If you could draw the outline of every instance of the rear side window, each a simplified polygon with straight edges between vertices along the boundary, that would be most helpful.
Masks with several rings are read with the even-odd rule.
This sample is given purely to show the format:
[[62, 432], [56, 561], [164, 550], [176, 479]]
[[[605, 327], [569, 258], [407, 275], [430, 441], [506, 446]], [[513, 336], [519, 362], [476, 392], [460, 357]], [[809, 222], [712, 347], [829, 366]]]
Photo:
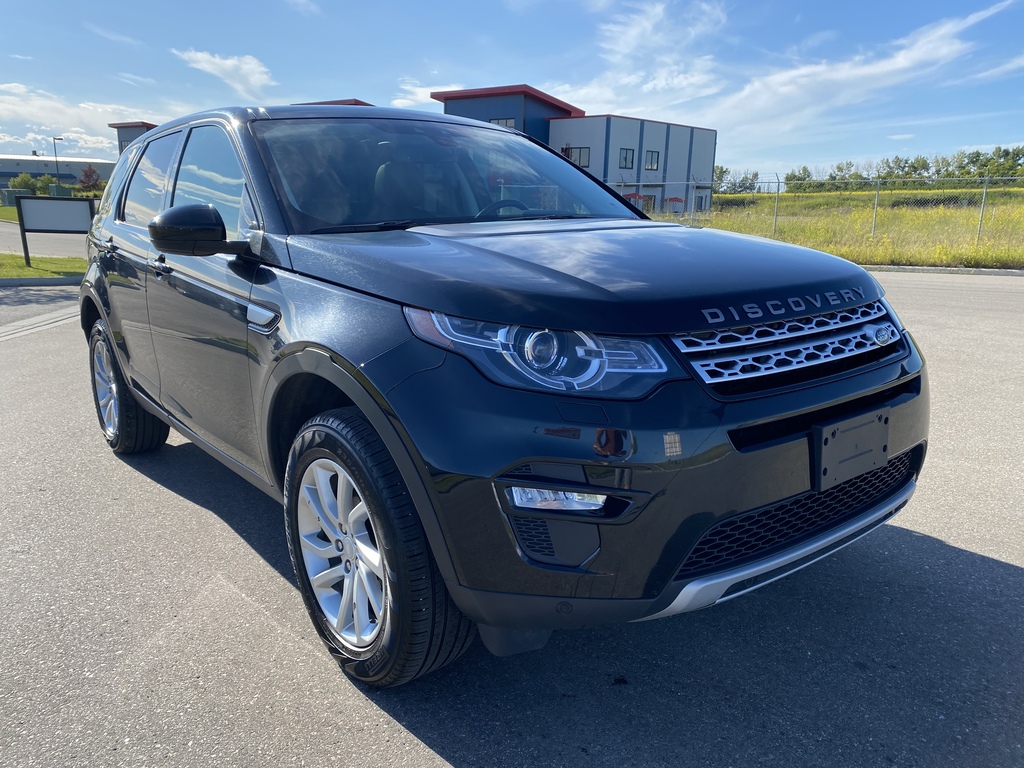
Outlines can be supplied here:
[[191, 131], [183, 154], [173, 196], [172, 206], [195, 204], [214, 204], [224, 220], [227, 240], [237, 239], [241, 222], [242, 202], [245, 195], [244, 175], [230, 139], [220, 127], [209, 125], [198, 127]]
[[146, 228], [151, 220], [159, 213], [162, 208], [169, 170], [181, 135], [176, 133], [153, 140], [148, 144], [141, 159], [132, 176], [126, 193], [123, 212], [123, 220], [126, 224]]
[[125, 151], [119, 159], [102, 196], [100, 203], [98, 214], [102, 219], [109, 215], [122, 184], [123, 179], [138, 153], [139, 147], [135, 146]]

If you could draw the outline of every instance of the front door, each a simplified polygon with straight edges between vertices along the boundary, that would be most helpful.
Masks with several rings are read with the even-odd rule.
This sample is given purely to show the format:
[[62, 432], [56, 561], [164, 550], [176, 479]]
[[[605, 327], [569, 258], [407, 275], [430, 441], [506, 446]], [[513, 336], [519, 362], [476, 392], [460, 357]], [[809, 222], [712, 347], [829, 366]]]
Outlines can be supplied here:
[[[247, 315], [252, 279], [257, 266], [253, 261], [226, 254], [200, 257], [155, 253], [159, 267], [150, 280], [147, 291], [153, 341], [160, 372], [160, 403], [177, 419], [211, 445], [251, 469], [263, 475], [249, 377], [250, 356]], [[254, 224], [255, 215], [248, 199], [244, 174], [231, 139], [221, 125], [209, 124], [190, 129], [173, 188], [171, 206], [204, 203], [214, 204], [225, 221], [228, 239], [238, 239], [243, 230]]]

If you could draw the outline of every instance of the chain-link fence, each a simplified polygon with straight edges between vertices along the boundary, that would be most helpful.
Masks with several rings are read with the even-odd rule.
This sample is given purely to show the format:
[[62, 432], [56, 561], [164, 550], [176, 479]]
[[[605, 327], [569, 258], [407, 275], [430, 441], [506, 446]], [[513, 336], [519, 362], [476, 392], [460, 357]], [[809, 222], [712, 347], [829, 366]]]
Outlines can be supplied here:
[[862, 263], [875, 263], [1024, 268], [1024, 177], [976, 179], [882, 179], [847, 181], [751, 182], [745, 191], [736, 191], [736, 182], [725, 185], [703, 185], [693, 182], [670, 183], [654, 188], [629, 187], [620, 191], [654, 217], [773, 238], [831, 252]]

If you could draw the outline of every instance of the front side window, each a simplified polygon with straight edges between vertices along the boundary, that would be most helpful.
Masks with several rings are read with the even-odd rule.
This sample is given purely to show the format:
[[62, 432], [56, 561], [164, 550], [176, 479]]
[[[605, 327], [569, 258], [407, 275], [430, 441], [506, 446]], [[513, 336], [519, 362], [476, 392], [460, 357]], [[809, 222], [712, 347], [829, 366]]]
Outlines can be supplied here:
[[634, 149], [630, 148], [621, 148], [619, 158], [619, 169], [633, 169], [634, 165]]
[[651, 171], [659, 169], [659, 151], [646, 151], [645, 156], [645, 170]]
[[219, 126], [208, 125], [197, 127], [191, 131], [182, 157], [171, 206], [194, 204], [214, 204], [224, 220], [227, 240], [236, 240], [240, 227], [246, 224], [241, 221], [242, 203], [245, 192], [244, 174], [230, 139]]
[[[593, 180], [551, 152], [516, 134], [484, 127], [428, 120], [351, 118], [293, 118], [256, 121], [252, 126], [259, 150], [292, 233], [318, 233], [502, 219], [598, 217], [635, 218], [634, 214]], [[580, 159], [589, 165], [589, 147]]]
[[122, 219], [126, 224], [143, 228], [148, 227], [149, 222], [162, 210], [170, 167], [176, 152], [180, 138], [180, 133], [174, 133], [153, 140], [146, 146], [143, 155], [130, 180], [125, 197]]

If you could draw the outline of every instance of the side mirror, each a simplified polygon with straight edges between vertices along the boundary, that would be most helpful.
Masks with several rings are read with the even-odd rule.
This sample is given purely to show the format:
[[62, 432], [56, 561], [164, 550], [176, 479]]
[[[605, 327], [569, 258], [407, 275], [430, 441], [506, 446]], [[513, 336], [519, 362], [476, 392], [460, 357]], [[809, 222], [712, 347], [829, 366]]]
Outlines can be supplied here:
[[248, 241], [227, 241], [225, 226], [218, 210], [211, 204], [196, 204], [170, 208], [160, 213], [148, 225], [150, 238], [155, 248], [162, 252], [180, 255], [207, 256], [219, 253], [242, 254], [248, 249]]

